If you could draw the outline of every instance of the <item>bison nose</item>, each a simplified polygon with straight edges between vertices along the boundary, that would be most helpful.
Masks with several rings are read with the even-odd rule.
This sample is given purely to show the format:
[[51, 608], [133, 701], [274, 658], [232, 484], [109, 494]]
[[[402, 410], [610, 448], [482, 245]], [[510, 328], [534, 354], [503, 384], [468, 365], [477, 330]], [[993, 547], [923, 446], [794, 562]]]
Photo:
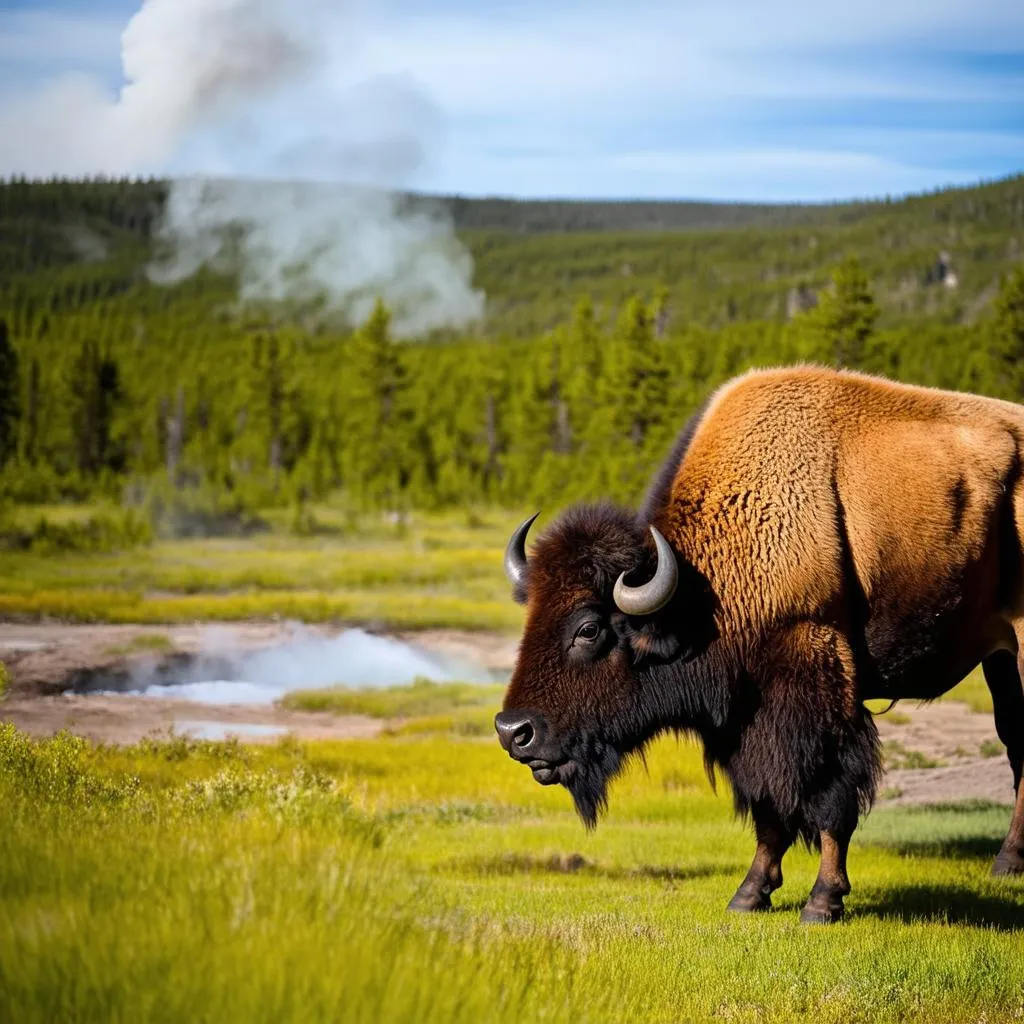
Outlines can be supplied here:
[[495, 717], [495, 727], [502, 747], [511, 755], [519, 759], [529, 755], [532, 749], [539, 747], [543, 740], [543, 721], [536, 715], [521, 711], [506, 711], [498, 713]]

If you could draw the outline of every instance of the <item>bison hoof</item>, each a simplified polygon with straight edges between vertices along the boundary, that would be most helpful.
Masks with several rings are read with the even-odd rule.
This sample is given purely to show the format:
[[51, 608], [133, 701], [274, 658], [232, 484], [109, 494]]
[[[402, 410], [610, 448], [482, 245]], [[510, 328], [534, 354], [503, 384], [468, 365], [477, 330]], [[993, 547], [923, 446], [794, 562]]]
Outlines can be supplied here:
[[998, 877], [1016, 876], [1024, 874], [1024, 857], [1015, 849], [1000, 850], [992, 866], [991, 875]]
[[845, 912], [842, 896], [834, 897], [818, 898], [812, 897], [801, 911], [800, 920], [802, 924], [831, 924], [839, 922], [843, 917]]
[[742, 884], [729, 903], [727, 909], [739, 913], [750, 913], [767, 911], [772, 909], [770, 891], [753, 885]]

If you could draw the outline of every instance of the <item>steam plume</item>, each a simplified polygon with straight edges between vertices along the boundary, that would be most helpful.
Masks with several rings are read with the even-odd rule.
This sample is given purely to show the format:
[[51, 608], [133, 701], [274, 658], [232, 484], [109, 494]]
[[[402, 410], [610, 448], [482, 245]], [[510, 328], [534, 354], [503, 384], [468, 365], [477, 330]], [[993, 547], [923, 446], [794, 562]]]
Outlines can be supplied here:
[[435, 655], [387, 637], [374, 636], [353, 628], [331, 637], [323, 635], [300, 624], [292, 624], [289, 640], [261, 650], [245, 650], [229, 627], [209, 631], [202, 655], [170, 667], [161, 666], [157, 661], [135, 663], [126, 679], [91, 680], [82, 692], [142, 694], [148, 696], [190, 700], [208, 704], [270, 704], [292, 690], [339, 686], [357, 689], [376, 689], [409, 684], [422, 677], [435, 682], [460, 681], [478, 683], [494, 682], [492, 674], [477, 664]]
[[412, 81], [400, 75], [360, 75], [354, 70], [361, 40], [369, 29], [355, 4], [313, 0], [145, 0], [122, 34], [123, 87], [117, 97], [107, 97], [100, 83], [84, 75], [64, 76], [0, 114], [0, 137], [20, 142], [0, 155], [0, 171], [33, 175], [125, 174], [200, 171], [175, 177], [161, 233], [168, 252], [150, 271], [154, 280], [171, 284], [208, 263], [240, 270], [242, 299], [322, 298], [327, 307], [361, 321], [378, 294], [393, 308], [396, 332], [409, 334], [444, 326], [461, 326], [481, 315], [484, 296], [471, 288], [471, 258], [454, 237], [450, 220], [440, 208], [405, 209], [393, 192], [406, 187], [440, 141], [441, 117]]

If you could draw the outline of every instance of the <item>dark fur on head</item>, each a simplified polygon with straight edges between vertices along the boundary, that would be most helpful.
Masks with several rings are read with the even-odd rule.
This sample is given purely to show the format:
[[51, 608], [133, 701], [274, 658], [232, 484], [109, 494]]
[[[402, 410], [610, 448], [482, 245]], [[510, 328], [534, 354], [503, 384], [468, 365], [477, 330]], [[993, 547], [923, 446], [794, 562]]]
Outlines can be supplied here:
[[[505, 709], [527, 709], [540, 713], [560, 738], [562, 759], [558, 778], [572, 794], [581, 817], [592, 827], [605, 804], [607, 784], [628, 757], [664, 727], [684, 724], [680, 707], [672, 707], [658, 686], [653, 670], [706, 644], [709, 623], [708, 589], [690, 567], [680, 566], [681, 582], [674, 599], [658, 614], [637, 619], [618, 611], [612, 597], [613, 586], [622, 572], [634, 586], [652, 577], [657, 558], [647, 530], [632, 512], [607, 504], [571, 507], [539, 537], [531, 556], [527, 587], [528, 618], [517, 666], [505, 698]], [[602, 634], [596, 643], [584, 647], [573, 641], [573, 631], [585, 618], [600, 622]]]

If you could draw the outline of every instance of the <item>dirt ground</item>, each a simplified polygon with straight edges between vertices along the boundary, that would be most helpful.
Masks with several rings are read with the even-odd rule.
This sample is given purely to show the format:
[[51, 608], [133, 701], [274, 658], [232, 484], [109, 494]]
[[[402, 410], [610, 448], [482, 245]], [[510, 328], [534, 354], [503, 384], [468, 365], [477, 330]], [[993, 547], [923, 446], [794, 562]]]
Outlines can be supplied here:
[[899, 744], [894, 760], [905, 763], [915, 752], [938, 764], [934, 767], [894, 767], [889, 769], [880, 787], [880, 804], [897, 805], [945, 802], [956, 800], [978, 799], [1012, 805], [1014, 798], [1012, 772], [1000, 743], [997, 754], [982, 754], [983, 745], [991, 752], [999, 742], [991, 715], [972, 712], [966, 705], [956, 702], [939, 702], [928, 705], [898, 704], [894, 710], [901, 717], [888, 720], [884, 714], [875, 718], [883, 744]]
[[[115, 672], [125, 668], [133, 658], [154, 657], [154, 653], [125, 653], [136, 638], [157, 634], [166, 638], [168, 650], [159, 654], [200, 654], [228, 635], [234, 648], [258, 649], [290, 639], [293, 627], [284, 623], [246, 623], [226, 625], [201, 624], [161, 627], [44, 624], [22, 625], [0, 623], [0, 657], [12, 675], [8, 696], [0, 705], [0, 718], [36, 735], [47, 735], [63, 729], [106, 743], [128, 743], [173, 730], [214, 737], [235, 733], [246, 742], [269, 741], [286, 732], [301, 738], [353, 738], [374, 736], [382, 730], [381, 721], [363, 716], [340, 716], [290, 711], [271, 706], [201, 705], [189, 701], [136, 697], [84, 696], [64, 692], [75, 673], [98, 670]], [[979, 799], [1012, 804], [1012, 775], [1001, 748], [993, 755], [997, 739], [991, 715], [973, 713], [964, 704], [945, 702], [928, 705], [898, 704], [892, 715], [875, 718], [892, 764], [880, 788], [880, 805], [901, 805]], [[517, 639], [499, 634], [446, 630], [394, 634], [430, 652], [472, 661], [498, 674], [512, 671]], [[312, 631], [331, 634], [330, 628], [307, 627]]]
[[[21, 625], [0, 622], [0, 657], [12, 676], [9, 694], [0, 705], [0, 720], [10, 721], [31, 734], [50, 735], [64, 728], [95, 741], [110, 743], [133, 743], [145, 737], [176, 730], [214, 738], [234, 734], [246, 742], [272, 741], [285, 731], [299, 738], [356, 738], [377, 735], [384, 725], [380, 720], [363, 716], [339, 716], [292, 711], [271, 706], [198, 704], [190, 701], [146, 697], [82, 695], [66, 692], [74, 675], [84, 672], [118, 673], [135, 661], [201, 653], [229, 642], [232, 650], [254, 650], [291, 640], [294, 627], [285, 623], [250, 623], [229, 624], [200, 624], [181, 626], [66, 625], [57, 623]], [[399, 633], [395, 637], [432, 653], [471, 660], [494, 673], [510, 672], [515, 653], [515, 640], [498, 634], [478, 634], [453, 630], [433, 630], [416, 633]], [[154, 636], [165, 638], [167, 649], [157, 652], [131, 649], [133, 641]], [[304, 633], [332, 634], [329, 628], [303, 627]]]

